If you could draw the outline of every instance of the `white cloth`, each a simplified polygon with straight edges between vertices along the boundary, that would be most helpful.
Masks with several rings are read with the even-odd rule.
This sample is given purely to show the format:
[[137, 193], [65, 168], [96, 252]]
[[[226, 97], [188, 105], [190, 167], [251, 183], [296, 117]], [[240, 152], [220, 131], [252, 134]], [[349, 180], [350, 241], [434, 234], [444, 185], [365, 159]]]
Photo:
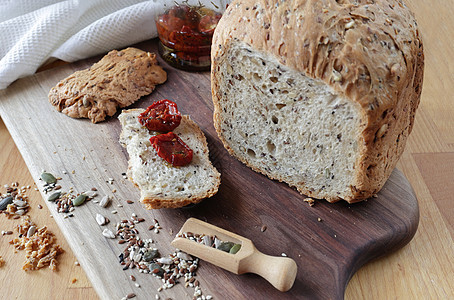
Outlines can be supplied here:
[[[0, 0], [0, 89], [4, 89], [16, 79], [32, 74], [45, 62], [51, 58], [56, 58], [66, 61], [71, 62], [109, 51], [113, 49], [119, 49], [135, 43], [156, 37], [157, 33], [154, 20], [155, 16], [174, 4], [174, 0], [68, 0], [64, 1], [52, 0]], [[225, 7], [226, 0], [215, 1], [221, 7]]]

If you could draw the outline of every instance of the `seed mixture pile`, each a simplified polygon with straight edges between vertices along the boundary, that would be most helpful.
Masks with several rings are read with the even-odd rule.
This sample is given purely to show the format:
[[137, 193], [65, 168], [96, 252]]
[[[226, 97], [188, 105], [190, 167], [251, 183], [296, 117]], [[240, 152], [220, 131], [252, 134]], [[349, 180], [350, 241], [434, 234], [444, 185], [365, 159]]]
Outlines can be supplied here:
[[[64, 252], [62, 248], [58, 245], [52, 232], [48, 231], [46, 226], [39, 228], [31, 220], [27, 213], [30, 207], [28, 201], [28, 197], [25, 193], [32, 187], [28, 186], [19, 187], [19, 183], [15, 182], [10, 185], [5, 185], [6, 193], [0, 195], [0, 211], [9, 218], [17, 219], [21, 218], [21, 224], [17, 226], [18, 237], [13, 238], [9, 243], [13, 245], [16, 250], [25, 250], [25, 260], [22, 269], [26, 271], [37, 270], [47, 266], [52, 270], [56, 272], [58, 263], [57, 259], [58, 255]], [[2, 231], [2, 235], [12, 235], [13, 231]], [[1, 264], [4, 264], [3, 258]]]
[[[125, 249], [119, 256], [119, 263], [123, 266], [123, 270], [138, 268], [139, 273], [150, 274], [162, 280], [162, 285], [158, 288], [157, 292], [172, 288], [184, 278], [185, 288], [194, 288], [193, 300], [209, 300], [213, 298], [211, 295], [203, 295], [199, 282], [196, 278], [196, 271], [198, 267], [199, 259], [177, 249], [171, 254], [166, 256], [162, 256], [157, 247], [156, 249], [153, 239], [143, 239], [139, 237], [139, 233], [135, 225], [146, 220], [140, 218], [133, 214], [129, 220], [123, 220], [116, 225], [116, 231], [115, 236], [119, 238], [118, 244], [127, 244]], [[162, 228], [157, 220], [153, 219], [154, 223], [148, 229], [158, 233]], [[156, 294], [156, 299], [160, 299], [159, 294]], [[130, 278], [135, 282], [135, 277]], [[136, 282], [136, 287], [141, 287]]]
[[28, 196], [26, 194], [27, 190], [30, 189], [30, 186], [24, 186], [19, 188], [19, 183], [15, 182], [10, 185], [4, 185], [6, 192], [5, 194], [0, 193], [0, 211], [4, 214], [9, 218], [18, 219], [23, 215], [25, 215], [29, 210]]
[[[157, 290], [158, 293], [171, 288], [178, 284], [184, 279], [184, 286], [187, 288], [194, 288], [193, 300], [209, 300], [214, 298], [210, 295], [203, 295], [199, 282], [196, 278], [196, 271], [198, 267], [199, 259], [177, 249], [172, 253], [166, 256], [161, 255], [158, 248], [155, 247], [155, 241], [151, 238], [141, 238], [135, 225], [147, 221], [133, 213], [129, 219], [124, 219], [116, 223], [113, 231], [107, 227], [111, 220], [101, 213], [96, 213], [94, 219], [99, 226], [106, 226], [102, 231], [102, 235], [108, 239], [118, 239], [118, 244], [126, 244], [123, 252], [119, 254], [119, 262], [123, 270], [133, 269], [137, 269], [139, 273], [152, 275], [162, 281], [162, 285]], [[90, 192], [76, 193], [71, 189], [67, 192], [63, 192], [60, 185], [57, 184], [61, 178], [55, 176], [50, 173], [44, 171], [41, 175], [41, 180], [44, 181], [43, 189], [49, 196], [47, 200], [54, 203], [56, 208], [57, 212], [65, 214], [64, 218], [73, 217], [77, 206], [83, 205], [88, 202], [98, 203], [99, 206], [106, 209], [112, 204], [112, 197], [107, 195], [98, 200], [97, 189], [93, 187]], [[163, 229], [157, 220], [153, 218], [153, 222], [147, 229], [157, 234]], [[137, 288], [141, 287], [132, 274], [130, 277], [135, 283], [134, 284]], [[122, 298], [129, 299], [136, 297], [135, 293], [131, 293]], [[117, 209], [110, 210], [111, 215], [117, 215]], [[135, 203], [128, 199], [125, 203], [130, 204]], [[107, 182], [113, 185], [113, 179], [111, 178]], [[160, 295], [156, 293], [155, 298], [160, 300]], [[118, 209], [124, 206], [121, 204], [117, 204]]]

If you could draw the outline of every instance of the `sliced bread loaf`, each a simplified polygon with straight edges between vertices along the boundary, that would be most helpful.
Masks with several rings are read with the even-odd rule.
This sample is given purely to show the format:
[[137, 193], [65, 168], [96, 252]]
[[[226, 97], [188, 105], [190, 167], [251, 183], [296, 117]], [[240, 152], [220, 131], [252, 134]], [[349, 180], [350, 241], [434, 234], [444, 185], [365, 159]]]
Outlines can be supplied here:
[[220, 138], [229, 152], [254, 170], [295, 187], [303, 194], [333, 202], [342, 199], [353, 202], [368, 198], [380, 190], [390, 175], [403, 151], [407, 138], [411, 131], [421, 92], [424, 60], [421, 38], [413, 15], [401, 1], [393, 0], [361, 1], [309, 1], [305, 0], [285, 1], [242, 0], [231, 3], [216, 28], [212, 46], [212, 95], [214, 106], [214, 124]]
[[180, 124], [173, 132], [179, 136], [193, 151], [193, 158], [190, 164], [182, 167], [174, 167], [158, 156], [156, 151], [151, 145], [149, 139], [158, 133], [150, 131], [139, 123], [138, 118], [143, 109], [130, 109], [122, 112], [118, 117], [122, 126], [122, 131], [120, 137], [120, 143], [126, 148], [129, 155], [129, 165], [127, 174], [129, 178], [141, 190], [141, 201], [147, 209], [168, 208], [176, 208], [185, 206], [192, 203], [197, 203], [206, 198], [213, 196], [218, 190], [220, 183], [220, 174], [212, 165], [209, 159], [207, 142], [203, 133], [196, 123], [187, 116], [183, 116]]

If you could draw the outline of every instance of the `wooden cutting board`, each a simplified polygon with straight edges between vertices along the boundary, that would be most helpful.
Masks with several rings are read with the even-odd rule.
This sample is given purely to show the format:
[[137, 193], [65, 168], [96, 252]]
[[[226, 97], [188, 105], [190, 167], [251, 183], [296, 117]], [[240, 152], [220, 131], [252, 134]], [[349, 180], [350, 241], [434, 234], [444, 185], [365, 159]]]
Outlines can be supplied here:
[[[104, 123], [94, 124], [85, 119], [72, 119], [56, 111], [47, 100], [48, 91], [60, 80], [77, 70], [84, 69], [101, 58], [97, 57], [43, 72], [17, 81], [0, 93], [0, 113], [44, 197], [40, 173], [45, 170], [61, 177], [60, 183], [66, 191], [72, 186], [76, 192], [84, 192], [95, 186], [98, 190], [98, 200], [106, 194], [115, 197], [112, 206], [104, 209], [91, 201], [77, 208], [72, 218], [64, 218], [64, 214], [57, 213], [54, 203], [45, 202], [99, 295], [103, 299], [119, 299], [134, 291], [138, 299], [152, 299], [162, 283], [151, 275], [139, 273], [137, 269], [123, 271], [117, 257], [125, 248], [115, 240], [108, 240], [101, 233], [103, 228], [95, 222], [95, 213], [100, 213], [112, 220], [108, 226], [111, 230], [121, 220], [130, 218], [133, 212], [147, 221], [137, 225], [141, 238], [153, 238], [162, 255], [172, 253], [171, 240], [188, 217], [195, 217], [251, 239], [259, 250], [270, 255], [286, 254], [297, 262], [298, 272], [293, 289], [282, 294], [259, 276], [248, 274], [238, 276], [201, 261], [197, 275], [204, 295], [213, 295], [215, 299], [342, 299], [347, 284], [354, 272], [367, 262], [396, 250], [408, 243], [416, 232], [419, 220], [419, 213], [417, 200], [409, 183], [400, 171], [395, 170], [377, 198], [351, 205], [344, 202], [332, 204], [320, 200], [311, 208], [299, 193], [285, 184], [274, 181], [254, 172], [228, 155], [218, 138], [213, 127], [209, 72], [193, 73], [179, 71], [168, 66], [160, 60], [168, 73], [168, 81], [157, 88], [153, 94], [142, 99], [132, 106], [145, 108], [154, 101], [166, 98], [174, 100], [183, 114], [189, 114], [202, 129], [207, 137], [212, 163], [222, 173], [220, 191], [214, 196], [193, 207], [147, 211], [138, 203], [139, 191], [121, 174], [126, 172], [128, 155], [118, 142], [120, 126], [116, 115]], [[161, 298], [192, 299], [193, 288], [184, 288], [184, 282], [171, 289], [160, 292]], [[136, 45], [141, 49], [156, 52], [155, 40]], [[163, 228], [158, 234], [147, 229], [152, 223], [156, 218]], [[133, 274], [141, 283], [140, 289], [128, 278]], [[133, 200], [134, 204], [127, 204], [125, 200]], [[383, 288], [377, 282], [377, 289]]]

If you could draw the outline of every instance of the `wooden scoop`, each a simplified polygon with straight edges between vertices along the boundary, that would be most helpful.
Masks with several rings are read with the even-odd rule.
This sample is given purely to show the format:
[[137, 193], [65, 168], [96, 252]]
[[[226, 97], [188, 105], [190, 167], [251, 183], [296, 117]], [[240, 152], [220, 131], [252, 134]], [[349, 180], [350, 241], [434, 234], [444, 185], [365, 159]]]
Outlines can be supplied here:
[[[185, 222], [177, 236], [172, 242], [173, 246], [199, 258], [236, 274], [253, 273], [260, 275], [273, 285], [274, 287], [283, 292], [288, 291], [292, 286], [295, 280], [297, 271], [297, 266], [294, 260], [287, 257], [280, 257], [265, 255], [256, 249], [251, 240], [194, 218], [190, 218]], [[231, 242], [242, 245], [240, 249], [236, 254], [231, 254], [213, 247], [210, 247], [184, 237], [180, 237], [183, 233], [204, 234], [210, 236], [215, 236], [223, 242]]]

